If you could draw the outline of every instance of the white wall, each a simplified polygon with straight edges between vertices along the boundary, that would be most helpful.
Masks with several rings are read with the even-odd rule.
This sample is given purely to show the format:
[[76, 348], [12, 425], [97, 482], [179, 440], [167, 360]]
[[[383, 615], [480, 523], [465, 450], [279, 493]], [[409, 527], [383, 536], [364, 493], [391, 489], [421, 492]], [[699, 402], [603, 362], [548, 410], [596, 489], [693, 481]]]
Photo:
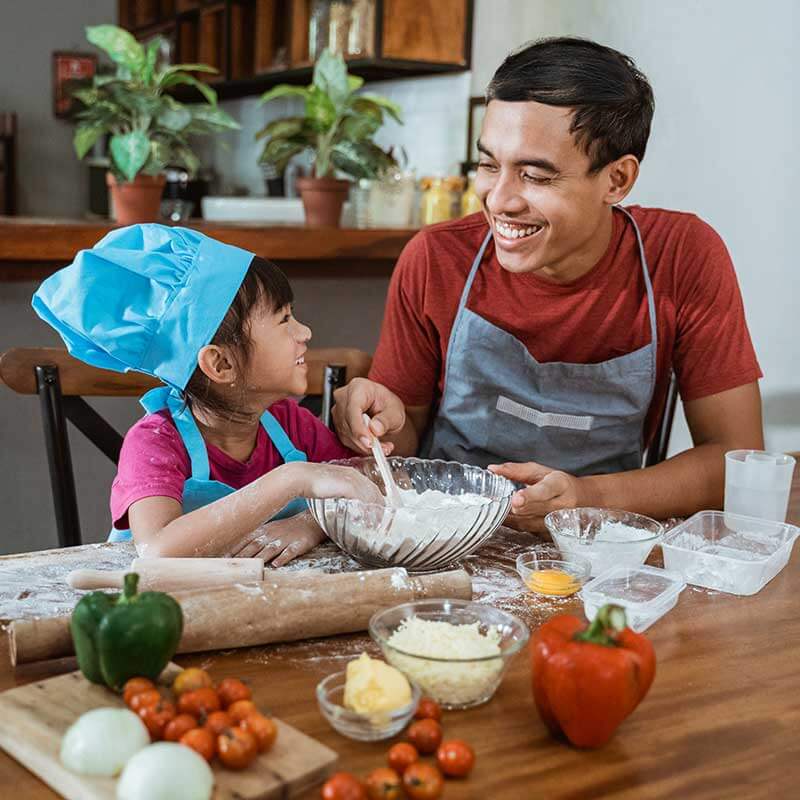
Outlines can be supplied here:
[[[798, 108], [800, 5], [794, 0], [764, 0], [756, 4], [742, 0], [573, 0], [477, 0], [473, 52], [472, 94], [482, 93], [494, 70], [509, 50], [539, 36], [576, 35], [592, 38], [631, 55], [655, 87], [656, 110], [651, 141], [631, 202], [695, 211], [718, 230], [731, 252], [741, 286], [750, 328], [765, 377], [762, 382], [768, 447], [800, 450], [800, 337], [798, 309], [800, 286], [796, 241], [796, 213], [800, 158], [798, 154]], [[673, 449], [687, 447], [690, 441], [683, 422], [673, 434]]]
[[88, 169], [76, 159], [72, 146], [73, 125], [53, 116], [51, 52], [58, 50], [97, 52], [85, 39], [84, 26], [117, 21], [117, 0], [0, 0], [0, 110], [16, 112], [18, 116], [18, 213], [22, 215], [55, 216], [81, 216], [88, 206]]

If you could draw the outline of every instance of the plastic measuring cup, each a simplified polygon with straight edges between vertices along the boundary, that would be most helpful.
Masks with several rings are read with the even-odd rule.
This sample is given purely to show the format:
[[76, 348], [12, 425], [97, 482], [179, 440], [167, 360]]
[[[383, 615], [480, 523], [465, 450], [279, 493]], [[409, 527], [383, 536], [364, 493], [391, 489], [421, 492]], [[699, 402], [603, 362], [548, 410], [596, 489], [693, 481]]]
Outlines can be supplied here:
[[781, 453], [770, 453], [762, 451], [744, 450], [726, 452], [725, 477], [725, 493], [724, 508], [725, 512], [781, 522], [785, 522], [795, 462], [794, 457]]

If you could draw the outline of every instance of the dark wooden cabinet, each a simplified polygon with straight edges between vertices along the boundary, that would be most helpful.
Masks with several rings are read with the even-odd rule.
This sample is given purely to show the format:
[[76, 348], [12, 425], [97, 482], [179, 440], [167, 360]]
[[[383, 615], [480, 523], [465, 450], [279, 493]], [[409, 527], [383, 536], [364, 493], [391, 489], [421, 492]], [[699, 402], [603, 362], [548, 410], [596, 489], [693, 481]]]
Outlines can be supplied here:
[[[219, 69], [219, 76], [197, 76], [213, 82], [221, 99], [258, 94], [279, 83], [309, 83], [314, 47], [308, 47], [315, 0], [119, 0], [119, 23], [143, 41], [159, 33], [171, 41], [172, 62], [204, 62]], [[333, 0], [327, 5], [330, 17], [328, 32], [347, 60], [350, 72], [369, 80], [377, 80], [465, 71], [470, 68], [473, 0]]]

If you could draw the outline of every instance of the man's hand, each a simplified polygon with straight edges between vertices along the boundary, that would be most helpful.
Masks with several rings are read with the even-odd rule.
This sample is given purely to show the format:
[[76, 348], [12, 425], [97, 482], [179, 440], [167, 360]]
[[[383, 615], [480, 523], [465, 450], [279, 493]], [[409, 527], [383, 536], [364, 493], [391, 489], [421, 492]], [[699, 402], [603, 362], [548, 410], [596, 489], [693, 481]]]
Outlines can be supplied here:
[[296, 557], [307, 552], [326, 539], [325, 534], [308, 511], [289, 518], [265, 524], [249, 534], [229, 554], [234, 557], [261, 557], [266, 562], [272, 561], [272, 567], [281, 567]]
[[508, 526], [522, 531], [545, 532], [544, 517], [551, 511], [566, 508], [573, 508], [591, 504], [581, 479], [563, 472], [532, 462], [526, 463], [508, 463], [500, 465], [489, 465], [488, 470], [514, 481], [529, 484], [526, 488], [518, 491], [512, 497], [511, 509], [505, 521]]
[[[344, 445], [355, 451], [369, 454], [372, 436], [380, 437], [401, 431], [406, 423], [405, 406], [398, 396], [382, 385], [364, 378], [355, 378], [350, 383], [334, 392], [335, 404], [332, 410], [332, 414], [337, 434]], [[390, 453], [394, 446], [388, 442], [382, 444], [385, 453]], [[363, 416], [366, 412], [371, 418], [369, 430], [364, 423]]]

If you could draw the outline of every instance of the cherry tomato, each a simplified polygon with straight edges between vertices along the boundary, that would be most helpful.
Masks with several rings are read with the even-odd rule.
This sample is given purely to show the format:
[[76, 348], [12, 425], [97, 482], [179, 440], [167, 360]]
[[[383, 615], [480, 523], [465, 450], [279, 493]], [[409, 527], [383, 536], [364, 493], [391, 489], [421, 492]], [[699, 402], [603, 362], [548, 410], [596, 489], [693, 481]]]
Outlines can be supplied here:
[[188, 713], [199, 718], [203, 715], [207, 715], [214, 711], [220, 710], [221, 706], [219, 698], [215, 690], [209, 687], [203, 687], [198, 689], [185, 691], [178, 697], [178, 710], [182, 713]]
[[173, 683], [172, 688], [176, 695], [180, 695], [185, 692], [192, 691], [202, 688], [213, 688], [213, 682], [210, 676], [205, 670], [195, 667], [191, 667], [181, 671], [176, 677]]
[[123, 690], [123, 698], [126, 705], [130, 707], [130, 702], [133, 696], [147, 690], [156, 688], [153, 682], [147, 678], [139, 677], [130, 678], [124, 685]]
[[212, 711], [206, 718], [203, 727], [208, 728], [216, 736], [220, 735], [225, 729], [232, 727], [234, 723], [229, 713], [225, 711]]
[[164, 740], [169, 741], [178, 742], [185, 733], [199, 726], [198, 720], [194, 717], [188, 714], [178, 714], [166, 725], [163, 735]]
[[180, 743], [194, 750], [202, 756], [206, 761], [210, 762], [214, 757], [216, 750], [216, 741], [214, 736], [210, 730], [203, 728], [195, 728], [185, 733], [179, 740]]
[[259, 713], [257, 708], [253, 702], [249, 700], [241, 700], [235, 702], [228, 707], [227, 711], [237, 724], [252, 713]]
[[393, 769], [384, 767], [380, 767], [372, 771], [365, 780], [367, 793], [369, 800], [400, 800], [403, 794], [402, 783], [400, 775]]
[[158, 690], [154, 688], [143, 691], [133, 695], [130, 701], [129, 706], [131, 710], [137, 713], [144, 707], [157, 705], [162, 698]]
[[170, 700], [163, 699], [154, 705], [145, 706], [138, 711], [138, 714], [146, 726], [153, 741], [157, 741], [163, 738], [164, 732], [167, 724], [175, 718], [176, 712], [174, 704]]
[[266, 752], [272, 747], [277, 737], [278, 730], [275, 722], [271, 719], [257, 712], [253, 712], [243, 719], [240, 723], [240, 727], [253, 735], [256, 740], [259, 752]]
[[252, 696], [250, 688], [237, 678], [225, 678], [220, 683], [217, 688], [223, 708], [227, 708], [232, 704], [241, 700], [250, 700]]
[[420, 701], [417, 709], [414, 715], [415, 719], [432, 719], [440, 722], [442, 716], [442, 712], [441, 708], [437, 702], [431, 698], [423, 697]]
[[443, 790], [444, 780], [440, 771], [434, 766], [421, 762], [417, 762], [408, 767], [403, 776], [403, 784], [406, 794], [413, 800], [435, 800], [441, 796]]
[[451, 777], [463, 777], [469, 774], [474, 765], [475, 759], [474, 751], [467, 743], [461, 740], [449, 740], [443, 742], [437, 750], [436, 755], [437, 762], [444, 775]]
[[415, 747], [411, 744], [406, 742], [401, 742], [392, 746], [388, 752], [388, 763], [391, 768], [401, 775], [402, 775], [409, 766], [419, 760], [419, 753]]
[[407, 735], [409, 740], [417, 749], [421, 754], [429, 754], [435, 752], [442, 739], [442, 729], [440, 723], [433, 719], [423, 719], [414, 722], [410, 725], [407, 731]]
[[349, 773], [343, 772], [339, 772], [334, 774], [323, 786], [321, 792], [321, 797], [325, 800], [368, 800], [368, 796], [363, 784], [356, 777]]
[[237, 770], [246, 768], [255, 758], [258, 752], [256, 739], [248, 732], [239, 728], [229, 728], [217, 737], [217, 748], [220, 760], [228, 768]]

